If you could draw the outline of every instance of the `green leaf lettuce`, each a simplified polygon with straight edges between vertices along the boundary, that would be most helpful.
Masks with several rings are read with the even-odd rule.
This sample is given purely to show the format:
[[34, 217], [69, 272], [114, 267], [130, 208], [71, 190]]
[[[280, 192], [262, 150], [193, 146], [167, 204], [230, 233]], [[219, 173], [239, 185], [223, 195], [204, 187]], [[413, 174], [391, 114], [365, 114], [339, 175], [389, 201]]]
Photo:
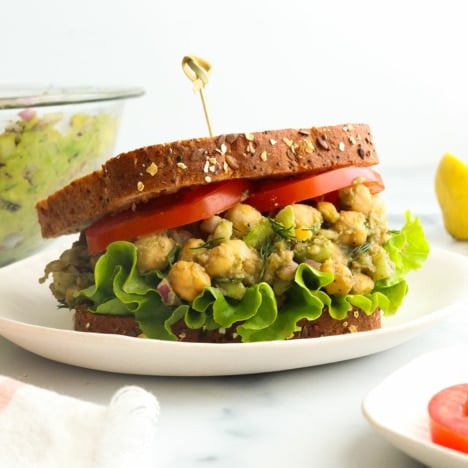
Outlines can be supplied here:
[[377, 282], [372, 293], [364, 295], [348, 295], [341, 297], [330, 296], [325, 291], [325, 286], [333, 281], [333, 273], [322, 272], [305, 263], [299, 264], [291, 286], [280, 307], [270, 285], [264, 282], [248, 287], [242, 299], [233, 299], [225, 296], [219, 288], [207, 287], [190, 303], [172, 306], [164, 304], [156, 288], [163, 277], [160, 272], [140, 273], [137, 267], [137, 252], [134, 244], [125, 241], [113, 242], [98, 260], [95, 267], [95, 284], [77, 293], [91, 303], [89, 310], [98, 314], [123, 315], [133, 316], [147, 337], [168, 340], [178, 339], [170, 328], [182, 319], [188, 328], [201, 328], [212, 329], [236, 327], [236, 332], [244, 342], [288, 339], [299, 328], [297, 324], [301, 319], [315, 320], [326, 312], [339, 321], [343, 319], [354, 305], [370, 315], [379, 307], [385, 314], [392, 314], [399, 308], [408, 290], [405, 277], [408, 272], [421, 267], [430, 251], [419, 220], [406, 213], [406, 223], [400, 231], [391, 231], [390, 236], [384, 247], [395, 266], [394, 272], [391, 277]]

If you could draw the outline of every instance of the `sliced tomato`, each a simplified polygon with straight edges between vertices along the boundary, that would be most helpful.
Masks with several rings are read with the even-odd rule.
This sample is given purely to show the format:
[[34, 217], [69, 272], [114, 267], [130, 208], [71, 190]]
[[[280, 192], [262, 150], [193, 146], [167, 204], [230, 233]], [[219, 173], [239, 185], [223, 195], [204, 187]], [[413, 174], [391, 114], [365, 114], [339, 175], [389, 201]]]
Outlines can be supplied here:
[[93, 255], [104, 251], [111, 242], [122, 240], [132, 240], [140, 236], [188, 224], [211, 217], [230, 208], [244, 199], [250, 185], [246, 180], [231, 180], [192, 189], [181, 190], [175, 194], [157, 198], [143, 205], [138, 205], [135, 210], [129, 210], [102, 218], [88, 228], [85, 233], [87, 241], [89, 253]]
[[468, 453], [468, 383], [464, 383], [448, 387], [440, 391], [432, 397], [428, 405], [428, 411], [430, 419], [430, 429], [432, 441], [440, 445], [460, 451], [464, 453]]
[[367, 185], [372, 193], [378, 193], [384, 189], [384, 184], [380, 175], [375, 170], [365, 167], [355, 167], [354, 166], [334, 170], [310, 176], [276, 181], [270, 180], [264, 182], [260, 181], [256, 184], [254, 193], [249, 196], [247, 202], [262, 212], [266, 212], [274, 210], [286, 205], [323, 196], [351, 186], [356, 179], [362, 179], [364, 184]]
[[[136, 209], [122, 212], [104, 217], [88, 228], [85, 233], [90, 254], [96, 254], [105, 250], [110, 243], [119, 240], [132, 240], [151, 233], [193, 223], [222, 212], [244, 200], [264, 213], [289, 204], [334, 193], [339, 189], [351, 186], [356, 179], [361, 178], [374, 194], [384, 189], [384, 185], [381, 176], [371, 168], [348, 167], [316, 175], [286, 180], [257, 182], [254, 190], [251, 183], [244, 179], [226, 181], [192, 189], [184, 189], [174, 194], [157, 198], [143, 205], [137, 205]], [[247, 192], [249, 196], [245, 199]]]

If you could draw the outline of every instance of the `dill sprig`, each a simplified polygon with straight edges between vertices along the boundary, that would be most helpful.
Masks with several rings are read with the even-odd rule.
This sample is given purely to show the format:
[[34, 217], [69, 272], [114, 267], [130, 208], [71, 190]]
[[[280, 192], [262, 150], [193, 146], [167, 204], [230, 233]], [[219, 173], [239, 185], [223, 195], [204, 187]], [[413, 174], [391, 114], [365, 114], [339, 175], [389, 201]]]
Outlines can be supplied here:
[[168, 257], [168, 261], [169, 267], [172, 267], [173, 263], [174, 264], [178, 257], [181, 249], [180, 245], [175, 244], [169, 252]]
[[350, 254], [353, 256], [363, 253], [367, 252], [370, 248], [371, 245], [370, 242], [364, 242], [364, 243], [356, 247], [352, 250]]
[[288, 240], [295, 240], [294, 226], [290, 226], [288, 227], [277, 221], [272, 218], [268, 218], [272, 228], [275, 233], [276, 234], [282, 238]]
[[260, 260], [261, 260], [260, 279], [262, 279], [264, 275], [266, 269], [266, 265], [267, 259], [271, 252], [273, 247], [273, 241], [271, 236], [270, 236], [265, 239], [265, 240], [261, 245], [259, 250]]
[[216, 237], [218, 238], [213, 238], [208, 240], [202, 244], [199, 245], [195, 247], [191, 247], [191, 250], [204, 249], [210, 249], [215, 247], [221, 243], [224, 239], [224, 237]]

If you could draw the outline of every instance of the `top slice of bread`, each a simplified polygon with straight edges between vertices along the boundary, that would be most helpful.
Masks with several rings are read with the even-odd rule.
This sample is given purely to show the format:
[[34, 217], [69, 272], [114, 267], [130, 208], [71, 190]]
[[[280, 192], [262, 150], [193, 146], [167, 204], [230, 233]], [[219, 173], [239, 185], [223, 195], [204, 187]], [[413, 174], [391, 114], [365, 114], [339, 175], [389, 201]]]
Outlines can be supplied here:
[[184, 187], [200, 185], [231, 179], [246, 178], [252, 179], [294, 176], [319, 173], [347, 166], [370, 166], [379, 163], [369, 126], [365, 124], [344, 124], [335, 126], [274, 130], [252, 133], [222, 135], [147, 146], [115, 156], [104, 163], [101, 169], [76, 180], [38, 203], [36, 207], [43, 237], [48, 238], [81, 231], [106, 214], [127, 209], [136, 203], [143, 203], [160, 195], [174, 192]]

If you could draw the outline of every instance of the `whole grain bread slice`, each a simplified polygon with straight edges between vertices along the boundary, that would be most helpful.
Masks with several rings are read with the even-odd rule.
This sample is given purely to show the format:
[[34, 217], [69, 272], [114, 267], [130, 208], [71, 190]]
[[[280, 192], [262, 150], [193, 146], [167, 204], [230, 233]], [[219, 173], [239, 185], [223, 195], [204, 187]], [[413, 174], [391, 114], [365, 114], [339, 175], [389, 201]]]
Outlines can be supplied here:
[[[297, 323], [299, 328], [290, 339], [313, 338], [346, 334], [373, 330], [381, 328], [381, 311], [377, 308], [370, 316], [354, 306], [343, 320], [335, 320], [325, 309], [320, 317], [314, 320], [303, 319]], [[138, 338], [142, 333], [138, 324], [132, 316], [115, 316], [104, 314], [95, 314], [79, 306], [75, 311], [74, 318], [74, 328], [78, 331], [124, 335]], [[224, 329], [189, 329], [182, 320], [173, 325], [172, 329], [179, 341], [214, 343], [229, 343], [240, 342], [241, 338], [236, 332], [236, 326]]]
[[247, 178], [251, 179], [266, 178], [281, 178], [297, 175], [313, 174], [348, 166], [369, 166], [379, 163], [369, 126], [363, 123], [298, 129], [272, 130], [254, 133], [232, 134], [178, 141], [144, 147], [115, 156], [104, 163], [101, 169], [76, 180], [38, 203], [36, 207], [43, 237], [48, 238], [81, 231], [98, 219], [109, 213], [125, 210], [135, 204], [145, 202], [160, 195], [174, 192], [184, 187], [202, 185], [229, 179]]

